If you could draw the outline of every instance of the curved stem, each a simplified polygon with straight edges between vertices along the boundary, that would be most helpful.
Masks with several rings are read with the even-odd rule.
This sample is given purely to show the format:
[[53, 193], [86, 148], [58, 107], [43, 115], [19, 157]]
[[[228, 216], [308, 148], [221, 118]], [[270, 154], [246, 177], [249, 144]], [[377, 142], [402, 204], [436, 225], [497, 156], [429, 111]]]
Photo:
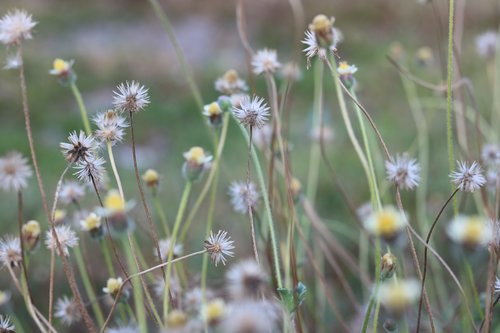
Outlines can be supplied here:
[[108, 153], [109, 159], [112, 169], [117, 185], [122, 201], [125, 202], [124, 192], [123, 189], [122, 184], [116, 165], [112, 148], [112, 145], [110, 141], [106, 141], [106, 146]]
[[[184, 212], [187, 206], [189, 195], [191, 188], [192, 183], [189, 181], [187, 181], [184, 188], [181, 200], [170, 240], [170, 245], [167, 258], [167, 262], [171, 262], [173, 259], [174, 248], [176, 241], [177, 236], [180, 226]], [[168, 303], [170, 293], [169, 290], [170, 286], [171, 274], [172, 265], [168, 265], [165, 274], [165, 286], [163, 304], [163, 317], [165, 322], [168, 315], [169, 305], [169, 301]], [[163, 258], [160, 254], [158, 258]]]
[[87, 111], [80, 92], [75, 82], [71, 80], [70, 87], [77, 102], [80, 112], [85, 131], [87, 135], [91, 135], [92, 133]]

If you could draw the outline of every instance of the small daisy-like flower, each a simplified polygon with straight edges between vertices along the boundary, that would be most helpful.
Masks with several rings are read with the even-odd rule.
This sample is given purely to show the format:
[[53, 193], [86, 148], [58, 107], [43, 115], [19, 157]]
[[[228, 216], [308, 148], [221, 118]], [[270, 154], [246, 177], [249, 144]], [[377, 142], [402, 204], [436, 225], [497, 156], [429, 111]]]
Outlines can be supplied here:
[[171, 311], [170, 311], [168, 315], [166, 320], [169, 330], [173, 330], [185, 327], [188, 321], [188, 317], [186, 313], [184, 311], [175, 309]]
[[104, 293], [111, 295], [113, 297], [115, 297], [119, 290], [123, 282], [123, 279], [120, 277], [116, 278], [110, 278], [107, 280], [106, 287], [105, 287], [102, 289]]
[[393, 162], [388, 160], [385, 163], [387, 179], [395, 184], [402, 189], [407, 189], [411, 190], [417, 186], [420, 180], [420, 167], [415, 159], [410, 159], [409, 155], [405, 153], [406, 154], [401, 155], [397, 155]]
[[242, 181], [235, 181], [230, 184], [229, 190], [229, 194], [232, 206], [235, 211], [242, 214], [247, 214], [250, 206], [250, 208], [255, 209], [259, 202], [259, 194], [257, 190], [257, 186], [252, 182], [247, 183]]
[[23, 63], [21, 58], [18, 53], [16, 53], [7, 56], [5, 62], [4, 67], [3, 67], [5, 70], [16, 69], [20, 68]]
[[73, 60], [67, 61], [64, 60], [59, 58], [56, 58], [53, 62], [53, 67], [50, 71], [49, 69], [49, 74], [57, 76], [68, 76], [72, 69], [74, 62]]
[[142, 110], [150, 103], [150, 99], [148, 93], [148, 89], [135, 80], [131, 82], [122, 83], [117, 87], [118, 91], [114, 91], [114, 95], [113, 104], [115, 108], [123, 112], [137, 112]]
[[152, 188], [156, 188], [159, 184], [160, 176], [156, 170], [152, 169], [148, 169], [142, 176], [143, 181], [145, 182], [148, 187]]
[[[157, 258], [161, 261], [166, 261], [170, 252], [171, 248], [171, 240], [169, 237], [168, 239], [164, 239], [160, 240], [158, 244], [159, 246], [161, 258]], [[179, 257], [182, 256], [183, 252], [183, 245], [181, 244], [175, 244], [173, 247], [173, 258]], [[158, 255], [156, 249], [152, 252], [156, 255]]]
[[482, 170], [478, 163], [474, 161], [469, 167], [468, 163], [463, 161], [457, 161], [458, 171], [455, 171], [450, 174], [451, 181], [462, 191], [473, 192], [477, 190], [483, 186], [486, 182], [486, 180], [482, 174]]
[[24, 39], [32, 39], [32, 30], [37, 23], [32, 20], [32, 16], [25, 11], [16, 9], [14, 12], [9, 12], [0, 19], [0, 42], [1, 42], [7, 45], [16, 43], [20, 43]]
[[233, 257], [234, 255], [233, 251], [234, 247], [234, 243], [228, 235], [226, 231], [219, 230], [215, 236], [211, 231], [209, 236], [204, 243], [204, 247], [210, 255], [210, 258], [216, 267], [220, 262], [225, 266], [226, 260], [225, 256]]
[[62, 296], [64, 297], [58, 299], [55, 306], [55, 311], [54, 316], [60, 319], [64, 325], [69, 326], [72, 324], [80, 321], [82, 317], [77, 305], [73, 298], [69, 298], [66, 296]]
[[254, 74], [259, 75], [265, 73], [274, 73], [277, 69], [281, 67], [281, 65], [277, 59], [277, 51], [266, 48], [258, 51], [253, 57], [251, 63], [253, 70]]
[[182, 154], [185, 159], [182, 170], [183, 176], [190, 181], [195, 181], [200, 179], [204, 172], [206, 170], [210, 167], [212, 159], [212, 155], [207, 155], [203, 149], [203, 148], [195, 146], [195, 147], [190, 148], [190, 150]]
[[15, 326], [10, 322], [10, 318], [8, 316], [0, 315], [0, 332], [3, 333], [15, 333]]
[[276, 304], [268, 301], [245, 301], [234, 303], [230, 305], [224, 320], [222, 323], [222, 331], [225, 332], [238, 333], [253, 332], [264, 333], [279, 332], [280, 307]]
[[405, 219], [401, 213], [392, 206], [384, 206], [381, 210], [372, 212], [367, 218], [363, 220], [363, 224], [367, 231], [374, 235], [383, 237], [385, 240], [389, 241], [394, 240], [399, 233], [406, 225]]
[[96, 142], [91, 135], [87, 136], [84, 131], [80, 131], [78, 135], [76, 131], [73, 131], [68, 137], [69, 143], [64, 142], [60, 143], [60, 147], [62, 150], [62, 152], [68, 162], [78, 162], [81, 160], [88, 160], [92, 158], [94, 154], [98, 147]]
[[242, 125], [254, 128], [262, 128], [268, 119], [270, 114], [269, 113], [269, 108], [262, 97], [255, 96], [251, 98], [246, 95], [240, 103], [240, 107], [234, 107], [233, 112], [234, 116], [239, 120]]
[[324, 15], [317, 15], [309, 26], [309, 30], [306, 31], [306, 38], [301, 42], [307, 46], [303, 51], [306, 53], [307, 61], [307, 67], [310, 68], [310, 59], [317, 55], [321, 59], [325, 61], [329, 52], [334, 52], [338, 43], [340, 42], [341, 34], [333, 26], [334, 18], [329, 19]]
[[341, 62], [340, 62], [338, 67], [337, 70], [339, 75], [352, 75], [357, 72], [358, 68], [354, 65], [349, 65], [347, 62], [343, 61]]
[[381, 304], [390, 312], [396, 314], [401, 314], [408, 306], [417, 301], [420, 295], [420, 283], [415, 280], [391, 280], [380, 285], [377, 296]]
[[416, 53], [416, 61], [418, 65], [425, 67], [431, 65], [434, 61], [434, 56], [431, 48], [426, 46], [419, 48]]
[[261, 297], [266, 287], [267, 279], [267, 275], [258, 263], [253, 260], [249, 259], [236, 264], [232, 266], [226, 275], [229, 293], [233, 299], [238, 300]]
[[58, 253], [60, 255], [64, 254], [65, 256], [69, 256], [69, 248], [73, 247], [78, 246], [78, 238], [75, 232], [72, 230], [70, 226], [66, 225], [60, 225], [55, 227], [55, 231], [58, 239], [61, 246], [62, 254], [59, 251], [56, 240], [53, 236], [52, 230], [48, 230], [46, 233], [46, 238], [45, 243], [49, 250], [55, 249]]
[[493, 238], [493, 231], [488, 220], [480, 216], [472, 216], [458, 215], [448, 225], [446, 230], [448, 235], [454, 242], [473, 248], [480, 246], [486, 246]]
[[27, 182], [28, 178], [32, 175], [32, 171], [27, 159], [17, 152], [11, 152], [4, 156], [0, 158], [0, 188], [5, 191], [10, 191], [17, 192], [27, 186]]
[[498, 48], [498, 34], [494, 31], [488, 31], [476, 37], [475, 41], [476, 45], [476, 50], [479, 56], [483, 58], [488, 60], [493, 59]]
[[62, 184], [59, 194], [59, 200], [64, 204], [68, 205], [73, 203], [78, 202], [85, 196], [85, 189], [82, 185], [77, 182], [73, 181], [67, 181]]
[[40, 225], [37, 221], [33, 220], [31, 220], [24, 224], [23, 224], [21, 233], [22, 235], [22, 239], [25, 245], [25, 249], [28, 251], [33, 251], [37, 246], [39, 242], [41, 231]]
[[485, 166], [496, 166], [500, 165], [500, 146], [497, 144], [489, 143], [491, 144], [486, 144], [482, 147], [481, 154], [481, 159]]
[[222, 116], [223, 112], [218, 102], [213, 102], [209, 104], [204, 106], [204, 109], [202, 114], [208, 118], [208, 120], [209, 124], [213, 126], [217, 126], [221, 124], [222, 120]]
[[22, 257], [20, 240], [19, 237], [15, 237], [8, 235], [0, 240], [0, 260], [4, 266], [15, 267], [19, 267], [21, 264], [23, 259]]
[[90, 214], [86, 216], [83, 220], [80, 220], [80, 225], [82, 229], [83, 230], [89, 232], [92, 237], [98, 237], [102, 235], [102, 227], [101, 216], [98, 215], [94, 213], [90, 213]]
[[76, 171], [75, 174], [80, 181], [90, 183], [95, 182], [97, 186], [102, 183], [104, 179], [105, 173], [105, 166], [104, 168], [105, 161], [102, 157], [93, 156], [86, 160], [81, 160], [77, 163], [75, 167]]
[[216, 325], [226, 313], [226, 305], [223, 299], [217, 298], [208, 302], [202, 309], [201, 313], [204, 320], [206, 322], [210, 325]]
[[218, 78], [215, 82], [215, 89], [220, 92], [227, 95], [231, 95], [240, 93], [244, 92], [248, 90], [248, 88], [244, 80], [240, 79], [238, 74], [235, 70], [231, 69], [226, 72], [222, 77]]

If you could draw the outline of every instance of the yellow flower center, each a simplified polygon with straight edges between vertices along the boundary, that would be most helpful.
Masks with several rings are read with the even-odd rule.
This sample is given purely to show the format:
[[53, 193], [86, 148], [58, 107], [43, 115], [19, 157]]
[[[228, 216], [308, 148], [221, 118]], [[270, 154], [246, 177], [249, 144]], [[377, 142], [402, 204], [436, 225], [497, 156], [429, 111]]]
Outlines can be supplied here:
[[324, 15], [320, 14], [313, 18], [312, 25], [311, 25], [313, 32], [318, 33], [324, 32], [327, 31], [332, 28], [332, 22]]
[[59, 221], [65, 218], [66, 216], [66, 212], [64, 210], [56, 209], [54, 215], [54, 219], [55, 221]]
[[344, 62], [340, 62], [339, 67], [339, 69], [345, 70], [349, 69], [349, 65], [348, 63], [343, 61]]
[[222, 112], [220, 108], [218, 103], [216, 102], [212, 102], [214, 103], [209, 104], [207, 111], [211, 116], [218, 115]]
[[227, 82], [231, 83], [235, 83], [238, 79], [238, 74], [235, 70], [231, 69], [226, 72], [223, 77]]
[[464, 236], [464, 242], [470, 244], [476, 244], [480, 243], [483, 229], [485, 227], [481, 220], [476, 218], [474, 218], [469, 220], [469, 222], [465, 225]]
[[107, 209], [113, 211], [124, 211], [125, 209], [125, 203], [122, 199], [119, 193], [115, 190], [111, 190], [108, 194], [105, 199], [104, 206]]
[[96, 229], [100, 227], [101, 225], [101, 218], [95, 214], [93, 213], [92, 212], [85, 220], [85, 226], [88, 231]]
[[389, 212], [380, 212], [380, 213], [378, 217], [378, 226], [379, 234], [383, 235], [384, 236], [393, 236], [396, 231], [398, 227], [397, 219], [395, 215]]
[[392, 309], [401, 309], [407, 306], [409, 302], [409, 299], [407, 291], [403, 287], [398, 285], [399, 286], [394, 286], [387, 298], [387, 306]]
[[198, 164], [202, 164], [205, 158], [205, 154], [203, 148], [199, 147], [192, 147], [187, 155], [187, 160], [192, 162], [196, 162]]
[[109, 278], [111, 279], [108, 279], [106, 287], [108, 291], [108, 293], [113, 294], [117, 293], [122, 283], [122, 282], [121, 278], [117, 279], [113, 278]]
[[186, 315], [183, 311], [179, 310], [172, 310], [169, 314], [167, 318], [167, 323], [168, 327], [173, 328], [178, 327], [182, 327], [186, 324], [187, 320], [187, 316]]
[[41, 231], [39, 223], [36, 221], [32, 220], [23, 225], [22, 230], [23, 234], [26, 234], [32, 237], [37, 237], [40, 233]]
[[67, 70], [68, 64], [67, 62], [59, 58], [58, 58], [54, 60], [53, 65], [53, 69], [58, 72], [61, 72]]
[[205, 318], [207, 322], [215, 321], [216, 320], [223, 316], [225, 309], [225, 305], [223, 300], [221, 299], [215, 299], [207, 304], [207, 305], [204, 312]]

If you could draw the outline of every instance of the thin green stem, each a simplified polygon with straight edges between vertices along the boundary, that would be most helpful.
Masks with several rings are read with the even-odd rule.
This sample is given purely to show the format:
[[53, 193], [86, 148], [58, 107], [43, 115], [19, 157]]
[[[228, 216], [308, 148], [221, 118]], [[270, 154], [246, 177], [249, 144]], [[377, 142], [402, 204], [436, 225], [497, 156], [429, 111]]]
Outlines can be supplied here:
[[474, 273], [470, 264], [468, 260], [464, 257], [463, 262], [464, 260], [464, 265], [465, 273], [469, 282], [473, 297], [477, 310], [482, 321], [483, 319], [484, 321], [484, 314], [482, 310], [481, 304], [477, 290], [474, 279]]
[[[191, 188], [192, 183], [189, 181], [187, 181], [184, 188], [181, 200], [175, 222], [174, 226], [170, 240], [170, 247], [168, 252], [167, 263], [173, 260], [174, 247], [176, 243], [177, 236], [185, 209], [186, 209]], [[163, 304], [163, 317], [165, 321], [168, 315], [169, 305], [170, 285], [172, 265], [168, 265], [166, 269], [165, 276], [165, 286]]]
[[157, 192], [155, 188], [152, 195], [153, 197], [153, 202], [158, 215], [163, 226], [167, 238], [170, 234], [170, 230], [167, 219], [162, 206]]
[[100, 239], [99, 242], [100, 247], [103, 254], [104, 260], [110, 277], [116, 276], [116, 275], [112, 261], [110, 252], [106, 242], [105, 243], [104, 239]]
[[92, 309], [97, 320], [98, 325], [101, 326], [103, 325], [104, 321], [103, 313], [98, 301], [96, 295], [89, 277], [88, 273], [83, 256], [83, 255], [79, 246], [75, 246], [73, 250], [76, 260], [78, 269], [81, 277], [90, 303], [91, 303]]
[[[375, 241], [375, 270], [376, 286], [376, 290], [378, 290], [378, 286], [380, 285], [381, 279], [381, 242], [379, 237], [377, 237]], [[375, 313], [374, 312], [373, 328], [373, 332], [376, 333], [377, 331], [378, 325], [378, 321], [380, 306], [380, 302], [376, 294]]]
[[87, 111], [80, 92], [75, 82], [71, 80], [70, 87], [77, 102], [80, 112], [85, 131], [87, 135], [91, 135], [92, 133]]
[[[455, 167], [453, 134], [452, 123], [453, 100], [452, 97], [453, 69], [453, 46], [454, 24], [454, 0], [449, 0], [448, 44], [447, 75], [447, 114], [446, 118], [447, 124], [447, 135], [448, 157], [449, 166], [450, 172], [453, 172]], [[453, 209], [456, 216], [458, 213], [458, 207], [456, 199], [453, 199]]]
[[[147, 328], [146, 317], [144, 307], [143, 291], [138, 278], [131, 279], [134, 300], [135, 310], [135, 315], [137, 319], [139, 330], [142, 333], [147, 332]], [[136, 266], [131, 248], [131, 244], [128, 243], [126, 238], [122, 237], [123, 242], [122, 246], [124, 250], [126, 256], [127, 264], [132, 275], [138, 273], [139, 271]]]
[[108, 153], [109, 159], [112, 169], [117, 185], [122, 201], [125, 202], [124, 192], [123, 189], [122, 184], [116, 165], [112, 148], [112, 143], [109, 141], [107, 141], [106, 145]]
[[[268, 224], [271, 241], [272, 254], [274, 263], [274, 267], [276, 278], [278, 288], [282, 288], [282, 282], [280, 266], [280, 259], [278, 249], [278, 245], [275, 230], [274, 222], [270, 205], [268, 194], [266, 190], [267, 189], [263, 173], [258, 156], [255, 149], [251, 149], [251, 154], [259, 185], [261, 193], [265, 208], [266, 216]], [[240, 122], [235, 119], [235, 121], [238, 125], [245, 139], [247, 144], [250, 144], [250, 138], [248, 133], [246, 129]]]

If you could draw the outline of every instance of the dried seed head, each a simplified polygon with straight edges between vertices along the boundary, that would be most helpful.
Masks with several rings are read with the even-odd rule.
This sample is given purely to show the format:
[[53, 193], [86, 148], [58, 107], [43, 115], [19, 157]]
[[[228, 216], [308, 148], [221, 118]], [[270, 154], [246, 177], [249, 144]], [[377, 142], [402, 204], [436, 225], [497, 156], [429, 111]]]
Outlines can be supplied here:
[[219, 230], [215, 236], [211, 231], [209, 236], [204, 243], [204, 247], [210, 255], [211, 259], [216, 267], [221, 261], [224, 266], [226, 262], [225, 256], [233, 257], [234, 255], [233, 251], [234, 247], [234, 243], [228, 235], [226, 231]]

